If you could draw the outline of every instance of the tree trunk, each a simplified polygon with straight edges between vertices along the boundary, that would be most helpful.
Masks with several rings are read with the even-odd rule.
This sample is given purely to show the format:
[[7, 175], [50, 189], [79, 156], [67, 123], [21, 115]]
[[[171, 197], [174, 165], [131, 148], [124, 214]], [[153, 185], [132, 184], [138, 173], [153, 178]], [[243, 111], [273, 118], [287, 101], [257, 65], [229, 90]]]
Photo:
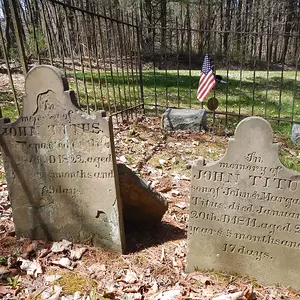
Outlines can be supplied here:
[[166, 0], [161, 0], [160, 6], [161, 12], [160, 16], [161, 34], [161, 52], [164, 53], [165, 53], [166, 49], [166, 32], [167, 18], [166, 14], [167, 14], [167, 4]]
[[224, 47], [224, 51], [227, 53], [229, 49], [228, 44], [228, 39], [229, 35], [228, 31], [230, 31], [231, 23], [231, 0], [226, 0], [226, 1], [225, 18], [226, 16], [225, 23], [226, 21], [224, 36], [224, 43], [223, 41]]
[[3, 0], [3, 13], [6, 19], [5, 36], [7, 43], [7, 53], [9, 54], [11, 50], [12, 44], [14, 40], [13, 37], [13, 26], [11, 14], [8, 1], [10, 0]]
[[293, 25], [294, 25], [293, 20], [294, 20], [295, 12], [297, 8], [298, 1], [293, 0], [289, 0], [286, 4], [286, 9], [287, 13], [284, 31], [285, 35], [284, 36], [283, 48], [282, 49], [281, 62], [284, 63], [285, 61], [289, 43], [291, 30]]

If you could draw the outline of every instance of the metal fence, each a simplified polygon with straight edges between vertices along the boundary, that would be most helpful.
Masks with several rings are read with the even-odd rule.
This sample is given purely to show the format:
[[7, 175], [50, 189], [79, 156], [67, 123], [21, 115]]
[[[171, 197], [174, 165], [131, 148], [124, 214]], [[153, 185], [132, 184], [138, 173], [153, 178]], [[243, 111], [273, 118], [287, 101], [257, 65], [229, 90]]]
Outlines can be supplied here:
[[[202, 107], [207, 108], [205, 103], [200, 103], [196, 98], [196, 94], [203, 57], [205, 53], [209, 53], [213, 60], [215, 74], [221, 76], [223, 83], [218, 83], [209, 97], [217, 98], [219, 105], [217, 109], [212, 111], [208, 110], [211, 115], [211, 123], [221, 121], [223, 125], [233, 121], [235, 125], [242, 118], [249, 116], [260, 116], [270, 121], [272, 125], [277, 126], [283, 124], [290, 128], [292, 124], [300, 122], [300, 93], [299, 70], [299, 49], [294, 54], [291, 50], [285, 61], [271, 62], [271, 42], [274, 37], [261, 32], [250, 32], [200, 31], [189, 29], [174, 28], [165, 28], [167, 37], [173, 38], [165, 48], [158, 50], [153, 45], [149, 70], [143, 70], [144, 95], [145, 105], [152, 106], [155, 113], [159, 113], [159, 107], [188, 107], [197, 108]], [[248, 39], [265, 38], [264, 44], [255, 45], [251, 53], [245, 53], [245, 45], [242, 41], [238, 50], [231, 47], [231, 42], [235, 40], [243, 41], [246, 35]], [[213, 35], [215, 41], [201, 45], [201, 52], [197, 51], [198, 43], [194, 43], [199, 35], [206, 36]], [[223, 40], [225, 35], [228, 40], [228, 50], [219, 52], [218, 41]], [[300, 36], [290, 35], [290, 43], [298, 45]], [[160, 29], [153, 28], [151, 44], [156, 45], [155, 31]], [[186, 49], [182, 51], [182, 43], [183, 36], [187, 37]], [[276, 39], [284, 39], [284, 33], [276, 35]]]
[[[25, 75], [29, 69], [35, 65], [46, 64], [51, 64], [63, 70], [68, 79], [70, 87], [75, 91], [78, 103], [82, 109], [89, 113], [101, 109], [106, 110], [109, 114], [129, 118], [137, 108], [142, 108], [141, 65], [139, 41], [139, 28], [136, 24], [136, 19], [121, 14], [114, 16], [112, 10], [106, 11], [102, 14], [94, 12], [59, 1], [48, 0], [46, 1], [28, 1], [25, 6], [16, 7], [16, 2], [11, 2], [10, 10], [18, 14], [17, 20], [23, 24], [31, 24], [22, 32], [16, 23], [14, 27], [15, 49], [9, 49], [2, 30], [0, 31], [2, 44], [2, 51], [6, 64], [6, 70], [10, 81], [11, 91], [11, 96], [14, 100], [16, 111], [20, 112], [21, 100], [24, 90], [16, 87], [13, 74], [20, 71]], [[5, 116], [7, 102], [2, 107], [2, 114]]]
[[[300, 87], [298, 71], [299, 53], [299, 35], [278, 32], [274, 34], [256, 27], [251, 30], [243, 30], [227, 31], [217, 26], [206, 29], [193, 29], [191, 25], [180, 27], [177, 19], [165, 27], [144, 25], [142, 13], [123, 16], [119, 10], [97, 11], [97, 7], [84, 8], [66, 1], [51, 0], [41, 1], [24, 1], [26, 5], [10, 0], [10, 9], [12, 13], [15, 47], [9, 46], [4, 31], [7, 26], [5, 17], [1, 23], [1, 43], [6, 72], [10, 81], [10, 92], [2, 96], [12, 100], [2, 104], [2, 112], [5, 117], [12, 102], [15, 110], [19, 112], [23, 90], [15, 83], [14, 74], [20, 70], [24, 75], [35, 64], [52, 64], [63, 70], [68, 78], [71, 88], [76, 92], [79, 105], [89, 113], [98, 109], [104, 109], [118, 118], [128, 118], [140, 110], [159, 115], [166, 107], [189, 108], [206, 108], [206, 103], [198, 103], [196, 95], [203, 55], [208, 52], [214, 61], [214, 70], [227, 84], [218, 83], [210, 96], [218, 99], [219, 105], [216, 110], [210, 112], [210, 122], [225, 125], [251, 115], [262, 116], [277, 125], [286, 124], [289, 128], [292, 123], [300, 123]], [[282, 50], [277, 50], [277, 45], [283, 44], [288, 35], [290, 47], [286, 50], [283, 59], [275, 60], [276, 56], [283, 57]]]

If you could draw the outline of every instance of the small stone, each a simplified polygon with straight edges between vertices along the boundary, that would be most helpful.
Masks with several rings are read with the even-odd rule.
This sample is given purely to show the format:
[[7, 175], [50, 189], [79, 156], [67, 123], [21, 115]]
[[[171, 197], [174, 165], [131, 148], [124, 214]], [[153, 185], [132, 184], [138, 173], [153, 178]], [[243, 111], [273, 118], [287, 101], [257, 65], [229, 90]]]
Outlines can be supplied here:
[[178, 130], [182, 130], [201, 131], [201, 129], [207, 130], [206, 115], [206, 111], [203, 109], [175, 109], [169, 108], [163, 113], [161, 122], [163, 129], [171, 131]]
[[291, 136], [291, 140], [295, 145], [300, 146], [300, 124], [294, 124], [292, 128]]

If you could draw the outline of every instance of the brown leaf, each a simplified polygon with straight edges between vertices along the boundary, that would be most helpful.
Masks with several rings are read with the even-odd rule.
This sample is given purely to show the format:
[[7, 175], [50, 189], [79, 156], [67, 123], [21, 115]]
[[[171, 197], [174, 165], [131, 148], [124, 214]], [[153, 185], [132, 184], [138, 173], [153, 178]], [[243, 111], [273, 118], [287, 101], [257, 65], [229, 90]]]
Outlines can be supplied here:
[[143, 295], [142, 297], [141, 293], [128, 293], [126, 294], [128, 298], [128, 299], [137, 300], [143, 299]]
[[62, 290], [62, 287], [55, 285], [56, 286], [52, 286], [45, 290], [41, 293], [42, 299], [53, 300], [58, 300], [60, 299], [59, 296]]
[[178, 202], [180, 203], [175, 203], [175, 206], [181, 209], [185, 209], [187, 207], [187, 203], [185, 202]]
[[201, 280], [201, 284], [202, 282], [205, 286], [206, 288], [208, 285], [212, 285], [213, 283], [213, 281], [208, 277], [202, 277]]
[[172, 190], [172, 187], [170, 186], [165, 186], [161, 188], [160, 187], [159, 192], [164, 193], [168, 192]]
[[0, 286], [0, 295], [5, 296], [7, 294], [14, 294], [14, 289], [13, 291], [12, 287], [8, 286]]
[[10, 273], [10, 271], [7, 267], [3, 266], [0, 266], [0, 277], [2, 277], [2, 276]]
[[245, 299], [244, 297], [244, 293], [245, 292], [241, 291], [239, 292], [228, 294], [221, 295], [213, 298], [212, 300], [232, 300]]
[[62, 241], [58, 242], [54, 242], [51, 248], [51, 251], [55, 253], [57, 253], [62, 252], [66, 250], [70, 250], [72, 246], [72, 242], [68, 241], [64, 239]]
[[37, 244], [38, 243], [34, 242], [30, 244], [25, 248], [25, 252], [23, 256], [24, 258], [28, 258], [34, 254], [35, 254], [35, 253], [37, 249]]
[[96, 263], [92, 265], [91, 265], [88, 269], [90, 273], [95, 273], [102, 272], [106, 271], [106, 266], [104, 264]]
[[48, 249], [41, 249], [40, 252], [39, 256], [37, 257], [39, 258], [43, 258], [45, 257], [50, 253], [52, 252]]
[[88, 248], [83, 247], [82, 248], [78, 248], [78, 249], [71, 250], [70, 255], [70, 259], [74, 260], [78, 260], [81, 259], [82, 256], [87, 249]]
[[175, 298], [181, 295], [181, 291], [177, 289], [174, 290], [170, 290], [163, 292], [162, 292], [153, 299], [158, 300], [172, 300], [177, 299]]
[[62, 276], [58, 274], [54, 274], [52, 275], [45, 275], [44, 278], [45, 281], [51, 283], [56, 281], [62, 277]]
[[70, 259], [66, 257], [61, 258], [59, 261], [52, 261], [52, 264], [65, 268], [70, 269], [68, 270], [73, 270], [73, 268], [72, 263]]
[[39, 276], [38, 275], [43, 273], [42, 268], [38, 260], [34, 260], [32, 261], [21, 258], [18, 258], [18, 261], [21, 262], [21, 267], [20, 265], [21, 270], [25, 271], [27, 274], [28, 275], [35, 277]]
[[141, 287], [137, 285], [131, 285], [129, 286], [124, 288], [123, 291], [123, 292], [128, 293], [138, 293]]
[[246, 287], [243, 292], [243, 294], [245, 298], [245, 299], [250, 300], [254, 298], [256, 299], [255, 294], [253, 291], [253, 287], [250, 288]]
[[132, 284], [137, 282], [138, 281], [138, 277], [136, 273], [131, 270], [125, 270], [125, 274], [122, 275], [120, 281], [122, 281], [126, 283]]
[[157, 293], [159, 289], [158, 286], [157, 282], [155, 279], [152, 283], [151, 287], [148, 291], [146, 295], [148, 296], [148, 297]]

